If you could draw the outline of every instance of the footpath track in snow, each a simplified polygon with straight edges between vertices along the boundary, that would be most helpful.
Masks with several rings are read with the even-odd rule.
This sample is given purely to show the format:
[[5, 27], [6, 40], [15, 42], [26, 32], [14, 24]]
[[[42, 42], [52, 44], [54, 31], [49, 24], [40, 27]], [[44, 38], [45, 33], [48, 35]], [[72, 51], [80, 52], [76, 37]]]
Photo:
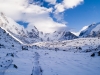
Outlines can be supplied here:
[[40, 65], [39, 64], [39, 59], [40, 55], [36, 52], [35, 53], [34, 61], [33, 64], [34, 62], [33, 72], [32, 70], [32, 75], [42, 75], [42, 71], [43, 72]]

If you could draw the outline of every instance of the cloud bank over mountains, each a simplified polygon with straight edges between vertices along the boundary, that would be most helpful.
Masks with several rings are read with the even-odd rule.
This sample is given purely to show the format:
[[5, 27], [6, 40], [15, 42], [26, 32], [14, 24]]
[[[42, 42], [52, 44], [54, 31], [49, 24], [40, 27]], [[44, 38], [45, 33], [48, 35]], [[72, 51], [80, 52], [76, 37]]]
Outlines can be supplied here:
[[[64, 22], [63, 18], [64, 14], [62, 15], [60, 15], [60, 13], [64, 13], [64, 11], [68, 9], [73, 8], [79, 5], [83, 2], [85, 1], [83, 0], [63, 0], [60, 2], [59, 2], [56, 0], [42, 0], [44, 1], [40, 0], [0, 0], [0, 12], [2, 12], [6, 14], [6, 15], [10, 17], [16, 21], [22, 21], [28, 23], [29, 23], [27, 27], [29, 29], [33, 28], [32, 27], [32, 26], [36, 26], [38, 29], [39, 30], [45, 32], [52, 32], [58, 29], [67, 27], [66, 24], [66, 22]], [[42, 5], [43, 2], [47, 2], [50, 6], [51, 4], [51, 7], [46, 7]], [[53, 18], [54, 16], [56, 20], [57, 19], [59, 20], [55, 21]], [[62, 19], [63, 21], [59, 22], [56, 21], [60, 20]], [[52, 17], [49, 15], [51, 14], [55, 15]]]

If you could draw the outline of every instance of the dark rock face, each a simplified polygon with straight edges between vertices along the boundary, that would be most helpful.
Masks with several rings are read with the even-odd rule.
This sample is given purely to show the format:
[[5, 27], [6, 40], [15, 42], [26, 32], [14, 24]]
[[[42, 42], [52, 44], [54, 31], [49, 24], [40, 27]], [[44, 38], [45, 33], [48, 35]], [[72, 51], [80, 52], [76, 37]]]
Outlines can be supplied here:
[[94, 57], [95, 55], [95, 53], [93, 53], [92, 52], [91, 57]]
[[69, 32], [63, 32], [63, 34], [61, 38], [58, 40], [70, 40], [78, 38], [77, 36], [72, 33], [68, 31]]
[[98, 56], [100, 56], [100, 51], [96, 52], [95, 52], [91, 54], [91, 57], [93, 57], [97, 55]]
[[66, 32], [64, 35], [65, 39], [67, 37], [69, 37], [68, 40], [74, 39], [78, 38], [78, 37], [70, 32]]
[[100, 50], [98, 53], [98, 56], [100, 56]]

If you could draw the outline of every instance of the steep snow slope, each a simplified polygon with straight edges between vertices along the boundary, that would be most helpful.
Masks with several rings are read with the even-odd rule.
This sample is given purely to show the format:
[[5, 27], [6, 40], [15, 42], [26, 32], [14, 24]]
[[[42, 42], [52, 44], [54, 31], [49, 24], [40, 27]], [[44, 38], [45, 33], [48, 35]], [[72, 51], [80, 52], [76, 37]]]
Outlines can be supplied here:
[[10, 18], [6, 16], [2, 13], [0, 13], [0, 26], [7, 30], [8, 31], [15, 34], [15, 35], [19, 35], [21, 33], [22, 34], [21, 30], [22, 31], [25, 32], [24, 28], [16, 23], [17, 22], [13, 22], [15, 21]]
[[39, 41], [39, 37], [38, 33], [39, 33], [37, 29], [35, 27], [31, 28], [33, 29], [29, 31], [27, 30], [22, 26], [18, 24], [13, 20], [10, 18], [6, 16], [1, 12], [0, 15], [0, 27], [4, 28], [6, 30], [14, 36], [20, 40], [24, 43], [33, 43]]
[[97, 24], [92, 24], [88, 26], [85, 30], [81, 31], [80, 35], [78, 36], [85, 37], [100, 37], [100, 23], [95, 23]]

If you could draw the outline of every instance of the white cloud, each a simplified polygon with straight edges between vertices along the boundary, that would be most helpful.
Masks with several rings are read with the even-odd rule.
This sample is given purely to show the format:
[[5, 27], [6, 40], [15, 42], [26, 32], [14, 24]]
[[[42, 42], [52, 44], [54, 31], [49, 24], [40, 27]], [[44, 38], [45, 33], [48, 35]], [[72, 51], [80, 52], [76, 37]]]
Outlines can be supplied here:
[[57, 22], [59, 22], [63, 24], [67, 24], [67, 23], [64, 19], [64, 12], [62, 13], [54, 13], [54, 18], [55, 18]]
[[56, 13], [63, 12], [65, 9], [64, 5], [60, 3], [56, 4], [55, 6], [56, 12], [55, 10]]
[[[57, 23], [57, 22], [53, 21], [53, 19], [51, 17], [50, 18], [48, 13], [44, 13], [44, 14], [33, 14], [33, 15], [32, 14], [28, 14], [24, 16], [25, 18], [24, 21], [26, 21], [27, 20], [27, 22], [29, 22], [30, 24], [28, 25], [28, 30], [31, 29], [32, 25], [35, 25], [37, 27], [38, 30], [43, 31], [48, 33], [48, 32], [53, 32], [61, 27], [66, 27], [66, 25], [65, 24]], [[26, 19], [27, 17], [28, 19]], [[35, 17], [35, 18], [34, 18]], [[25, 19], [26, 19], [26, 20]]]
[[3, 12], [8, 16], [9, 16], [15, 20], [19, 20], [22, 14], [23, 9], [28, 5], [26, 1], [27, 0], [0, 0], [0, 11]]
[[45, 0], [45, 1], [50, 3], [51, 4], [55, 4], [56, 2], [56, 0]]
[[63, 0], [62, 3], [56, 4], [55, 7], [56, 11], [54, 12], [57, 13], [65, 11], [67, 9], [73, 8], [82, 3], [84, 0]]
[[69, 9], [70, 8], [76, 7], [77, 5], [82, 4], [80, 3], [84, 1], [82, 0], [64, 0], [63, 3], [65, 7], [65, 8]]
[[23, 10], [25, 13], [29, 13], [42, 14], [52, 12], [52, 8], [48, 8], [48, 9], [44, 7], [41, 7], [37, 5], [31, 5], [31, 4]]
[[[44, 7], [36, 4], [37, 3], [28, 4], [31, 2], [29, 1], [34, 2], [34, 0], [30, 1], [32, 0], [0, 0], [0, 11], [5, 13], [6, 15], [10, 17], [16, 21], [20, 21], [29, 22], [28, 29], [35, 25], [40, 31], [49, 32], [53, 32], [55, 30], [60, 28], [61, 27], [65, 27], [67, 26], [63, 23], [60, 23], [56, 22], [51, 18], [49, 14], [52, 12], [53, 14], [54, 12], [53, 13], [54, 8], [53, 7], [49, 8]], [[71, 8], [77, 6], [77, 5], [84, 0], [65, 0], [61, 3], [57, 4], [56, 1], [57, 0], [44, 0], [46, 1], [50, 3], [50, 4], [54, 4], [56, 11], [56, 12], [60, 13], [58, 12], [62, 12], [66, 9]], [[60, 18], [59, 19], [60, 21]]]

